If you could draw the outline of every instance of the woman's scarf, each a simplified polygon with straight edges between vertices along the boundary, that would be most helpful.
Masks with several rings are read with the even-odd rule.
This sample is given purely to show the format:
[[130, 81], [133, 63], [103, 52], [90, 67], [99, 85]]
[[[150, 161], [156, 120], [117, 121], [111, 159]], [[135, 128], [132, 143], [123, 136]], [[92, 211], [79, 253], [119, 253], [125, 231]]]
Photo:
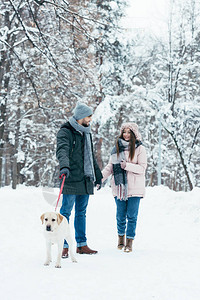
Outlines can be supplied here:
[[71, 117], [69, 120], [70, 125], [77, 131], [82, 135], [84, 135], [84, 172], [85, 176], [90, 178], [90, 180], [94, 182], [96, 181], [94, 169], [93, 158], [91, 142], [91, 135], [90, 137], [91, 128], [90, 126], [86, 127], [83, 126], [78, 123], [74, 117]]
[[125, 170], [121, 168], [120, 162], [123, 160], [125, 160], [125, 155], [124, 151], [129, 149], [129, 142], [126, 141], [122, 139], [118, 139], [119, 152], [119, 156], [117, 156], [117, 149], [115, 145], [111, 152], [111, 161], [113, 165], [113, 172], [115, 184], [117, 187], [117, 198], [121, 200], [125, 200], [125, 202], [128, 198], [128, 191], [127, 174]]
[[[115, 145], [111, 152], [111, 161], [113, 165], [113, 172], [115, 184], [117, 187], [117, 198], [121, 200], [127, 200], [128, 198], [128, 189], [127, 174], [125, 170], [121, 168], [120, 162], [123, 160], [125, 160], [125, 155], [124, 151], [128, 151], [129, 149], [129, 142], [119, 138], [118, 140], [119, 152], [119, 156], [117, 156], [117, 150]], [[140, 140], [136, 140], [135, 144], [135, 148], [136, 148], [143, 144], [142, 143]]]

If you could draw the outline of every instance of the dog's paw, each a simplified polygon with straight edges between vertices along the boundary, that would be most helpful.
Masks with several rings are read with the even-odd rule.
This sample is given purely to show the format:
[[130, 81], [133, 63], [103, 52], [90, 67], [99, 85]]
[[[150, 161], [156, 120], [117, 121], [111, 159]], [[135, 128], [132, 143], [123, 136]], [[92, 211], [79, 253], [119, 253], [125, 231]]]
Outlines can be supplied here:
[[61, 265], [57, 264], [56, 263], [55, 268], [61, 268]]
[[44, 264], [44, 266], [49, 266], [50, 265], [50, 261], [46, 261]]

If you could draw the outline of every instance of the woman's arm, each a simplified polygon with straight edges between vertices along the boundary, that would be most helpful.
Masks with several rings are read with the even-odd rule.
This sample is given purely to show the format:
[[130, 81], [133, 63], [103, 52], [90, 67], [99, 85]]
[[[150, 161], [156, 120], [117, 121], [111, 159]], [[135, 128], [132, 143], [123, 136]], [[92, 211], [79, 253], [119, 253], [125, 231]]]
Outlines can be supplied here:
[[139, 146], [141, 150], [140, 151], [138, 155], [138, 159], [137, 157], [138, 162], [137, 164], [129, 162], [126, 162], [126, 165], [125, 170], [131, 172], [138, 174], [144, 174], [147, 166], [147, 160], [146, 151], [144, 147], [143, 146]]
[[104, 168], [102, 172], [103, 176], [102, 182], [104, 182], [112, 173], [113, 175], [113, 166], [111, 162], [111, 157], [108, 163], [105, 168]]

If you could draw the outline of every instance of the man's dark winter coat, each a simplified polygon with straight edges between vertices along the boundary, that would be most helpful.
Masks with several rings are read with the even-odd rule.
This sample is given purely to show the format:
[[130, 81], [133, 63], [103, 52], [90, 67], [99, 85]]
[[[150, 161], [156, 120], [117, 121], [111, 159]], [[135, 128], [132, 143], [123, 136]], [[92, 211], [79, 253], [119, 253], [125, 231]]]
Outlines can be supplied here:
[[[69, 122], [63, 124], [60, 129], [57, 135], [57, 148], [56, 155], [60, 166], [60, 170], [65, 167], [69, 168], [70, 173], [69, 177], [65, 181], [63, 190], [63, 194], [82, 195], [89, 194], [93, 194], [94, 186], [93, 182], [88, 178], [85, 177], [84, 172], [84, 136], [82, 135], [71, 126]], [[101, 182], [101, 178], [103, 177], [96, 161], [93, 153], [93, 158], [94, 166], [96, 181], [95, 183], [97, 184]], [[92, 153], [93, 151], [93, 144], [92, 146]], [[92, 138], [91, 141], [92, 144]]]

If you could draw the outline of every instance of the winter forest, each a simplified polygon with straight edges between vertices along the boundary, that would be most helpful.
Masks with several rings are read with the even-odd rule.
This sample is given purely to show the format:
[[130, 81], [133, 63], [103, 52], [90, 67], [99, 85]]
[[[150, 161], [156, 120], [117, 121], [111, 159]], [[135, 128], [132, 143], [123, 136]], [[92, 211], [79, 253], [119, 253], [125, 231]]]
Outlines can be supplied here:
[[59, 165], [55, 155], [56, 149], [56, 135], [62, 123], [66, 122], [71, 115], [77, 101], [83, 101], [92, 107], [94, 111], [92, 126], [92, 131], [96, 157], [101, 169], [107, 164], [110, 153], [122, 123], [128, 121], [136, 122], [140, 129], [143, 143], [146, 148], [148, 157], [148, 167], [146, 175], [146, 186], [153, 186], [161, 183], [176, 191], [190, 191], [196, 186], [200, 187], [200, 27], [200, 2], [196, 0], [166, 0], [168, 7], [166, 14], [166, 35], [154, 35], [151, 31], [123, 26], [121, 22], [127, 12], [129, 3], [124, 0], [11, 0], [0, 0], [0, 103], [1, 107], [0, 126], [0, 187], [11, 185], [14, 190], [18, 184], [58, 186]]

